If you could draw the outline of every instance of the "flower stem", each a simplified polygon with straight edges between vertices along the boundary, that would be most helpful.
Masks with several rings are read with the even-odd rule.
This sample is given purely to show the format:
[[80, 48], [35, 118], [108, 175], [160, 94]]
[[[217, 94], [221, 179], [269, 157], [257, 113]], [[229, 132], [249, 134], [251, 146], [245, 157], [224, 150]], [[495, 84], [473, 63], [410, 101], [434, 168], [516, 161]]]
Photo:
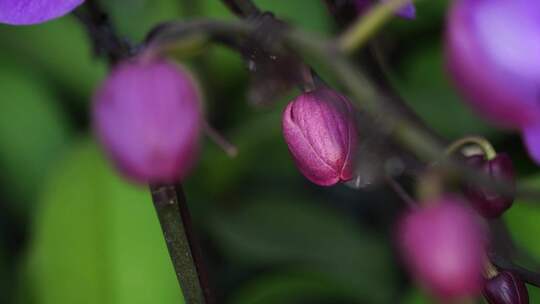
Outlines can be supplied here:
[[373, 6], [366, 15], [358, 18], [338, 39], [338, 48], [345, 53], [352, 53], [366, 43], [377, 31], [384, 24], [394, 15], [395, 11], [407, 3], [407, 0], [391, 0], [386, 2], [381, 2], [380, 4]]
[[446, 148], [446, 155], [450, 155], [456, 152], [461, 151], [461, 149], [468, 145], [476, 145], [482, 150], [485, 157], [488, 160], [495, 158], [497, 154], [495, 150], [489, 141], [482, 137], [471, 136], [469, 137], [465, 137], [455, 141]]
[[184, 194], [180, 185], [151, 185], [150, 188], [154, 204], [176, 275], [182, 289], [185, 303], [192, 304], [207, 304], [211, 303], [210, 292], [207, 282], [206, 272], [203, 269], [201, 258], [191, 228], [191, 221]]

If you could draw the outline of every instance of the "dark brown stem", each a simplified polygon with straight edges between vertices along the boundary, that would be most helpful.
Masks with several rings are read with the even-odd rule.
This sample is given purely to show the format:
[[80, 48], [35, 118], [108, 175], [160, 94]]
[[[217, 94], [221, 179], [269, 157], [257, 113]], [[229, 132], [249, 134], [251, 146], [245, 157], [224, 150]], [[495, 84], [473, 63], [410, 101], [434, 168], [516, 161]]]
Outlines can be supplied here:
[[97, 0], [87, 0], [84, 6], [75, 11], [74, 14], [81, 22], [85, 27], [89, 38], [91, 39], [96, 55], [106, 57], [112, 66], [122, 59], [129, 57], [134, 53], [134, 49], [126, 40], [121, 38], [116, 32], [115, 28], [111, 23], [108, 16], [101, 7]]
[[150, 187], [155, 209], [159, 219], [163, 233], [177, 278], [182, 288], [185, 302], [189, 304], [207, 304], [212, 303], [206, 272], [203, 268], [201, 258], [200, 252], [191, 228], [192, 227], [190, 215], [181, 185], [151, 185]]

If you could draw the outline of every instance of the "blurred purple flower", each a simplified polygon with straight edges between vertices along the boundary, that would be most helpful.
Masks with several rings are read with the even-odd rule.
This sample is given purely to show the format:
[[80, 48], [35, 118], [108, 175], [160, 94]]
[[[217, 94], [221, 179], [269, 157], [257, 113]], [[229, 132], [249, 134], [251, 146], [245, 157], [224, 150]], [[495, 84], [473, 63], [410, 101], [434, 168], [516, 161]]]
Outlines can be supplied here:
[[14, 25], [27, 25], [40, 23], [63, 16], [71, 11], [84, 2], [84, 0], [0, 0], [0, 23], [4, 23]]
[[[414, 19], [416, 16], [416, 10], [414, 5], [411, 1], [405, 5], [400, 9], [396, 12], [397, 15], [404, 18], [409, 19]], [[356, 0], [356, 4], [358, 9], [360, 13], [364, 13], [371, 6], [375, 0]], [[384, 2], [389, 1], [387, 0], [379, 0], [377, 1]]]
[[356, 124], [354, 107], [346, 97], [327, 87], [319, 87], [313, 91], [304, 93], [289, 103], [284, 112], [282, 125], [285, 140], [294, 159], [300, 171], [313, 183], [323, 186], [328, 186], [353, 178], [354, 171], [353, 160], [357, 147], [358, 135]]
[[525, 142], [533, 159], [540, 163], [540, 126], [540, 66], [540, 0], [455, 0], [448, 16], [446, 41], [447, 65], [456, 85], [466, 98], [467, 102], [481, 115], [500, 126], [524, 130]]
[[197, 156], [201, 122], [200, 111], [200, 95], [196, 84], [190, 74], [177, 64], [163, 60], [150, 61], [135, 60], [122, 63], [114, 68], [95, 95], [93, 107], [93, 118], [96, 131], [106, 150], [123, 173], [132, 180], [143, 183], [175, 182], [184, 178], [192, 167]]
[[491, 304], [529, 304], [529, 298], [527, 288], [521, 279], [512, 273], [507, 271], [503, 271], [493, 278], [487, 281], [486, 281], [483, 292], [485, 299]]
[[456, 198], [446, 198], [424, 203], [425, 208], [411, 212], [401, 221], [397, 231], [400, 248], [407, 266], [417, 280], [430, 292], [442, 299], [455, 299], [478, 294], [482, 291], [483, 280], [482, 275], [486, 240], [485, 231], [480, 222], [480, 218], [462, 202]]

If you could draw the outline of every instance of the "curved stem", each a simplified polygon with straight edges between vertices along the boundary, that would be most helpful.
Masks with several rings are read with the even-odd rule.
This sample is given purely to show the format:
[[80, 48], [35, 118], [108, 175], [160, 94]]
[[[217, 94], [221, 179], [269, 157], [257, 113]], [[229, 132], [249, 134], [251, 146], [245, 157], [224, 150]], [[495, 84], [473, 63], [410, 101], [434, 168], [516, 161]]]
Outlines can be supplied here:
[[472, 144], [478, 146], [482, 150], [485, 157], [488, 160], [495, 158], [497, 154], [495, 150], [489, 141], [482, 137], [471, 136], [469, 137], [465, 137], [455, 141], [448, 146], [446, 150], [446, 154], [449, 155], [459, 151], [466, 146]]

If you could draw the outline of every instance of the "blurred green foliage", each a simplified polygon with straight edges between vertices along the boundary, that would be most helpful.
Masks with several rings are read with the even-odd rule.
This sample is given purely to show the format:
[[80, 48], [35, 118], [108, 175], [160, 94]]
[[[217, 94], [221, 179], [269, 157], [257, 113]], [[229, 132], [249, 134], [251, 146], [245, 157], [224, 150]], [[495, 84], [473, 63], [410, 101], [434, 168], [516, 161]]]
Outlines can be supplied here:
[[[40, 304], [105, 303], [183, 303], [147, 190], [125, 182], [110, 165], [93, 139], [88, 117], [92, 92], [106, 73], [106, 65], [95, 57], [84, 31], [73, 17], [66, 17], [46, 24], [27, 27], [0, 26], [0, 90], [3, 94], [0, 115], [0, 202], [3, 211], [0, 215], [0, 303]], [[403, 274], [392, 247], [392, 227], [378, 228], [395, 217], [395, 205], [386, 200], [385, 189], [374, 189], [366, 195], [340, 186], [327, 190], [311, 186], [295, 169], [281, 136], [280, 118], [284, 100], [265, 108], [252, 108], [246, 103], [247, 73], [240, 56], [222, 47], [213, 47], [189, 63], [205, 91], [207, 116], [240, 150], [238, 157], [231, 159], [211, 142], [206, 142], [196, 169], [185, 185], [197, 232], [202, 240], [217, 295], [224, 303], [247, 304], [298, 303], [430, 303]], [[515, 137], [495, 130], [477, 118], [463, 105], [445, 73], [441, 45], [446, 1], [419, 1], [418, 20], [411, 22], [396, 19], [387, 27], [385, 38], [392, 47], [387, 74], [397, 90], [422, 118], [438, 132], [450, 139], [476, 133], [494, 139], [510, 152], [523, 174], [532, 172], [521, 145], [515, 145]], [[140, 0], [109, 0], [103, 1], [120, 33], [133, 42], [140, 41], [155, 24], [171, 19], [201, 17], [228, 19], [233, 18], [220, 1]], [[335, 26], [322, 1], [304, 0], [259, 0], [258, 5], [295, 25], [328, 36], [335, 34]], [[540, 260], [540, 245], [534, 232], [539, 231], [540, 208], [530, 203], [518, 203], [505, 217], [518, 243]], [[531, 183], [540, 189], [540, 179], [531, 178]], [[532, 303], [540, 294], [533, 290]]]

